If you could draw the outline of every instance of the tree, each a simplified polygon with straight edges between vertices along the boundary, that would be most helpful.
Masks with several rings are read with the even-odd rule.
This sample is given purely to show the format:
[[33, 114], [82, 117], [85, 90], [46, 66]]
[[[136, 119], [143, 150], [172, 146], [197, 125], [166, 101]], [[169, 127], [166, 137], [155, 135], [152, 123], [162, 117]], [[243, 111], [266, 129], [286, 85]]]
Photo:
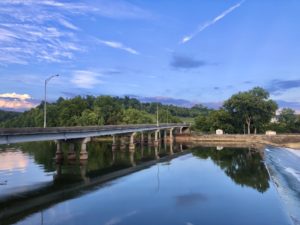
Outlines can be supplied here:
[[280, 113], [278, 119], [278, 120], [280, 123], [284, 123], [287, 127], [292, 128], [295, 124], [297, 120], [297, 115], [296, 117], [295, 111], [289, 108], [283, 108]]
[[196, 117], [195, 122], [195, 127], [199, 130], [203, 131], [204, 132], [215, 132], [215, 130], [220, 129], [224, 130], [225, 133], [234, 133], [235, 130], [233, 124], [233, 120], [229, 113], [223, 109], [219, 109], [221, 110], [216, 110], [212, 111], [207, 115], [200, 115]]
[[124, 111], [123, 118], [123, 123], [128, 124], [152, 124], [154, 123], [153, 119], [150, 114], [149, 114], [144, 111], [140, 111], [136, 109], [132, 109], [132, 108]]
[[234, 95], [223, 104], [224, 109], [230, 113], [231, 117], [235, 119], [238, 124], [242, 127], [245, 125], [247, 126], [247, 133], [250, 134], [251, 132], [251, 127], [254, 131], [255, 134], [258, 129], [262, 128], [265, 124], [269, 123], [271, 119], [275, 114], [277, 108], [277, 104], [272, 100], [269, 99], [269, 93], [261, 87], [257, 87], [245, 92], [240, 92]]

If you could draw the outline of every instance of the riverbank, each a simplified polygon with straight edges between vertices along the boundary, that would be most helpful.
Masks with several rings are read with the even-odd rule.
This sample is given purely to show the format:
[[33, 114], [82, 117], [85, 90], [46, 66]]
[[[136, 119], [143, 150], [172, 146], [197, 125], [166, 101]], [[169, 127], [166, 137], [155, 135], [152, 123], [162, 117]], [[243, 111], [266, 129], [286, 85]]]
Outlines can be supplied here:
[[286, 147], [300, 150], [300, 135], [290, 134], [286, 134], [270, 136], [264, 135], [232, 135], [228, 134], [222, 135], [211, 135], [191, 134], [176, 134], [176, 141], [181, 142], [187, 142], [192, 143], [190, 142], [205, 143], [211, 143], [218, 144], [216, 143], [228, 144], [232, 145], [233, 144], [245, 144], [248, 146], [252, 146], [254, 147], [258, 145], [271, 145], [279, 147]]

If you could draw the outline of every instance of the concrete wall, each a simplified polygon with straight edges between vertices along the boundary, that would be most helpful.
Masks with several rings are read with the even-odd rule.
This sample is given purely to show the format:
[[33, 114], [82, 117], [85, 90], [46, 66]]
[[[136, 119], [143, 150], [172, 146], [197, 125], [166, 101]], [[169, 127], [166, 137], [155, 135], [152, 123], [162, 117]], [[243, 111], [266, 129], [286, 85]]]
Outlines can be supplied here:
[[257, 144], [257, 143], [261, 144], [277, 146], [283, 147], [298, 148], [300, 149], [300, 135], [277, 135], [273, 136], [261, 135], [200, 135], [194, 134], [190, 135], [182, 134], [177, 134], [176, 137], [176, 141], [183, 142], [216, 142], [214, 143], [223, 142], [230, 142], [232, 143], [237, 142], [241, 142], [251, 144]]

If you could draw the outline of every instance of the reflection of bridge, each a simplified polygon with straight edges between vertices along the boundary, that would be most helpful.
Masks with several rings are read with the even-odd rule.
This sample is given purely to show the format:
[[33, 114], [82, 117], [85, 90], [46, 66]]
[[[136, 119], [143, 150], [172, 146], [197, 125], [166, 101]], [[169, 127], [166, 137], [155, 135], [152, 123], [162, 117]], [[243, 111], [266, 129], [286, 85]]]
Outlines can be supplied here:
[[[121, 148], [127, 145], [126, 137], [127, 139], [129, 136], [129, 149], [134, 150], [137, 135], [139, 134], [140, 142], [144, 143], [144, 133], [148, 134], [147, 142], [157, 144], [161, 138], [161, 134], [163, 133], [163, 139], [173, 141], [173, 134], [175, 130], [181, 133], [189, 129], [189, 125], [185, 124], [161, 124], [159, 125], [143, 124], [141, 125], [119, 125], [99, 126], [77, 127], [63, 127], [41, 128], [16, 128], [0, 129], [0, 144], [8, 144], [24, 142], [41, 141], [56, 141], [57, 145], [57, 151], [56, 155], [58, 159], [62, 156], [61, 143], [64, 142], [69, 142], [69, 151], [68, 155], [70, 158], [75, 157], [74, 146], [73, 140], [80, 140], [81, 146], [80, 159], [87, 159], [86, 144], [90, 141], [92, 137], [109, 136], [113, 136], [113, 146], [116, 146], [119, 138]], [[154, 132], [154, 141], [152, 135]]]
[[[130, 151], [129, 153], [126, 151], [112, 151], [111, 158], [110, 157], [111, 163], [104, 167], [98, 170], [94, 170], [87, 171], [87, 160], [78, 162], [74, 162], [72, 170], [64, 170], [62, 164], [58, 163], [56, 165], [56, 173], [54, 176], [54, 182], [47, 183], [47, 185], [39, 187], [30, 191], [18, 193], [9, 197], [2, 202], [0, 198], [0, 220], [2, 225], [16, 223], [26, 217], [42, 211], [48, 208], [52, 205], [82, 195], [83, 192], [86, 193], [94, 189], [94, 187], [100, 188], [101, 185], [109, 186], [112, 184], [107, 182], [115, 179], [150, 167], [158, 163], [168, 162], [174, 158], [189, 153], [189, 151], [182, 151], [187, 148], [180, 145], [173, 145], [174, 143], [167, 146], [163, 145], [140, 146], [140, 153], [142, 157], [144, 149], [151, 152], [148, 153], [151, 157], [144, 161], [140, 159], [136, 164], [134, 155], [137, 152]], [[123, 161], [116, 162], [116, 154], [122, 154], [121, 160], [125, 160], [128, 164], [122, 167], [121, 168], [119, 163]], [[80, 174], [76, 174], [76, 165], [80, 170]], [[116, 166], [114, 170], [111, 169]], [[63, 183], [66, 179], [68, 181]]]

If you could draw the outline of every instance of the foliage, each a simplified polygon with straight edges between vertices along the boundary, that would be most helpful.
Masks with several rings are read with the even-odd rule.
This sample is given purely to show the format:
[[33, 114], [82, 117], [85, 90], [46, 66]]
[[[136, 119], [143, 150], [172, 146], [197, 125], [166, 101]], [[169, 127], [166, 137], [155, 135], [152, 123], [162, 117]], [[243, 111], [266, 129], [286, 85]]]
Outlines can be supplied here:
[[20, 115], [22, 113], [9, 111], [0, 110], [0, 122], [14, 118]]
[[226, 111], [229, 112], [232, 118], [235, 118], [236, 123], [242, 128], [245, 124], [247, 127], [247, 133], [250, 134], [252, 129], [254, 133], [260, 130], [263, 126], [265, 124], [269, 123], [271, 119], [275, 114], [277, 108], [277, 104], [272, 100], [269, 99], [269, 93], [265, 90], [259, 87], [257, 87], [245, 92], [240, 92], [234, 95], [229, 99], [225, 102], [223, 106]]
[[205, 132], [209, 132], [213, 133], [214, 131], [218, 129], [222, 129], [225, 133], [232, 133], [234, 132], [234, 128], [232, 124], [233, 122], [231, 117], [229, 113], [222, 109], [218, 110], [212, 111], [208, 114], [208, 116], [203, 115], [199, 115], [199, 116], [195, 118], [195, 124], [199, 129], [200, 130]]
[[123, 120], [124, 123], [127, 124], [150, 124], [154, 123], [153, 119], [150, 114], [146, 113], [145, 111], [141, 111], [136, 109], [131, 108], [124, 111]]
[[278, 133], [299, 133], [300, 131], [300, 119], [299, 115], [296, 115], [294, 110], [293, 110], [289, 108], [283, 108], [277, 118], [277, 121], [275, 121], [271, 123], [266, 126], [266, 130], [273, 130], [277, 132]]
[[[105, 125], [144, 123], [155, 123], [157, 108], [159, 113], [159, 123], [172, 123], [181, 122], [179, 117], [188, 117], [188, 118], [202, 114], [207, 114], [210, 110], [201, 105], [196, 105], [191, 108], [187, 108], [170, 105], [163, 105], [160, 103], [143, 103], [134, 98], [124, 97], [125, 98], [106, 96], [97, 96], [99, 97], [89, 96], [84, 97], [79, 96], [69, 99], [65, 99], [61, 97], [54, 103], [47, 103], [47, 127], [70, 126]], [[0, 124], [1, 127], [41, 127], [43, 124], [43, 101], [39, 106], [23, 113], [18, 114], [18, 116], [4, 117]]]
[[275, 112], [277, 108], [277, 104], [272, 100], [269, 99], [269, 94], [266, 90], [256, 87], [246, 92], [240, 92], [231, 96], [227, 101], [225, 101], [222, 108], [218, 110], [211, 111], [206, 115], [203, 114], [196, 117], [195, 120], [195, 127], [199, 130], [205, 132], [215, 132], [216, 129], [222, 129], [226, 133], [245, 133], [246, 127], [248, 134], [253, 133], [259, 132], [263, 132], [273, 116], [275, 116]]

